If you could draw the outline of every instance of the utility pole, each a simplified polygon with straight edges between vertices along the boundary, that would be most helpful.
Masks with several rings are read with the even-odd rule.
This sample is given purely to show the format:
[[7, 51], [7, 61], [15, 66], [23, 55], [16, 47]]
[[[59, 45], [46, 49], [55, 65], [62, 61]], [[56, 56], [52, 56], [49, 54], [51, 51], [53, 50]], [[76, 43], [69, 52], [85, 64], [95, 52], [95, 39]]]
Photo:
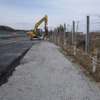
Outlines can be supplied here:
[[75, 39], [75, 21], [73, 21], [72, 25], [73, 23], [72, 35], [72, 47], [74, 45]]
[[90, 37], [89, 28], [89, 16], [87, 16], [87, 24], [86, 31], [87, 29], [86, 35], [86, 39], [85, 48], [85, 52], [88, 53], [89, 51], [89, 41]]

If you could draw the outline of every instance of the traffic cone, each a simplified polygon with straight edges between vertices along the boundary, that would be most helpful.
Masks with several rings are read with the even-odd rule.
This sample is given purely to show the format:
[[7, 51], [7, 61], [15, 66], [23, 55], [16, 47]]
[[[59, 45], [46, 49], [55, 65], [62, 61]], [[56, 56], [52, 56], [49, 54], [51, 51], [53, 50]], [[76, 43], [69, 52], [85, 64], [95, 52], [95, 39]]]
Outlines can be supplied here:
[[12, 43], [14, 43], [14, 39], [12, 39]]

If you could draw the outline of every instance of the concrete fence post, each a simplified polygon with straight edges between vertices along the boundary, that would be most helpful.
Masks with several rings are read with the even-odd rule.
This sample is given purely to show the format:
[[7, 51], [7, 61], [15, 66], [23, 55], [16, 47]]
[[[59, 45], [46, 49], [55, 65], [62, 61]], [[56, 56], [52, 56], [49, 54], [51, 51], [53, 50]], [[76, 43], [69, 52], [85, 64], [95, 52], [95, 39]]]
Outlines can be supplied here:
[[61, 27], [59, 27], [59, 44], [61, 44]]
[[52, 41], [52, 30], [50, 34], [50, 38]]
[[94, 53], [93, 64], [93, 73], [97, 72], [96, 71], [97, 64], [98, 60], [98, 50], [96, 49]]
[[90, 36], [89, 31], [89, 16], [87, 16], [87, 23], [86, 32], [87, 30], [86, 35], [86, 39], [85, 48], [85, 52], [88, 53], [89, 51], [89, 40]]
[[60, 42], [60, 39], [59, 28], [57, 29], [58, 37], [58, 46]]
[[56, 27], [55, 29], [55, 44], [56, 42]]
[[64, 47], [66, 50], [66, 24], [64, 24]]
[[74, 56], [76, 56], [76, 50], [77, 50], [76, 46], [76, 42], [75, 41], [73, 46]]
[[56, 29], [54, 29], [54, 41], [56, 44]]
[[54, 30], [53, 32], [53, 43], [54, 41]]
[[51, 40], [52, 34], [51, 36], [52, 33], [50, 31], [50, 36], [49, 40]]
[[57, 27], [56, 29], [56, 44], [57, 42]]
[[53, 31], [53, 43], [54, 41], [54, 29]]
[[56, 42], [56, 37], [57, 39], [56, 34], [56, 27], [55, 30], [55, 44]]
[[58, 26], [56, 29], [57, 37], [56, 35], [57, 39], [56, 41], [58, 45]]
[[75, 21], [73, 21], [72, 25], [73, 23], [72, 34], [72, 47], [74, 45], [75, 39]]
[[53, 32], [52, 30], [51, 40], [53, 41]]
[[57, 31], [57, 27], [56, 30], [56, 44], [57, 42], [57, 36], [58, 38]]

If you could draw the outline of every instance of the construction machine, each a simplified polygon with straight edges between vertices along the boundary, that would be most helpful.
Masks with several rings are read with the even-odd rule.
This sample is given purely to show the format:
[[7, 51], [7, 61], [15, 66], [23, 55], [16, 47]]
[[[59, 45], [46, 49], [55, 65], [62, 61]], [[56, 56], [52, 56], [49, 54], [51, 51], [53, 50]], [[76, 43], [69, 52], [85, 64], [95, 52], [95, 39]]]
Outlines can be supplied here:
[[33, 40], [33, 38], [37, 38], [43, 34], [40, 32], [44, 32], [39, 29], [37, 29], [40, 24], [44, 21], [45, 21], [45, 25], [44, 28], [46, 31], [47, 27], [47, 15], [44, 16], [46, 17], [43, 17], [40, 21], [36, 23], [33, 31], [27, 32], [27, 35], [30, 36], [30, 40]]

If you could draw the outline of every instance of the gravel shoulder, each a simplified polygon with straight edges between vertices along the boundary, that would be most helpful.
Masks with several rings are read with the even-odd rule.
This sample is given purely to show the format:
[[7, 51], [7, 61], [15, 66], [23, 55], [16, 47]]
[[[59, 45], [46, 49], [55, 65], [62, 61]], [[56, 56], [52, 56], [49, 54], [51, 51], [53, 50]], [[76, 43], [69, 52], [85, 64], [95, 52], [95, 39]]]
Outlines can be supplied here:
[[7, 83], [2, 85], [0, 88], [0, 100], [100, 100], [100, 89], [96, 86], [85, 76], [81, 70], [70, 62], [67, 58], [67, 57], [62, 54], [59, 50], [60, 48], [52, 43], [49, 42], [44, 40], [45, 41], [35, 43], [27, 53], [21, 61], [20, 65], [16, 67], [16, 69], [11, 77], [9, 78]]

